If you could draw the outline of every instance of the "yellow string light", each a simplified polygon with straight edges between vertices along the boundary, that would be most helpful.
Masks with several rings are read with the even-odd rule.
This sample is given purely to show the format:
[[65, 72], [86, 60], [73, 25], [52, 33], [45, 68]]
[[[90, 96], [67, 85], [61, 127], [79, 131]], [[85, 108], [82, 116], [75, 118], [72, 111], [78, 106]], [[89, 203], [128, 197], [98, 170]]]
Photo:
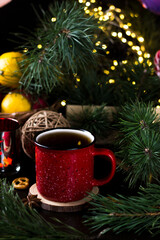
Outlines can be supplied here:
[[57, 18], [56, 20], [56, 17], [52, 17], [51, 20], [51, 22], [56, 22]]
[[86, 6], [88, 7], [92, 4], [90, 2], [86, 2]]
[[110, 66], [111, 70], [115, 70], [115, 66], [111, 66], [111, 68]]
[[107, 47], [107, 45], [106, 44], [102, 44], [102, 49], [106, 49]]
[[140, 63], [143, 63], [144, 59], [143, 57], [139, 57], [138, 60]]
[[80, 82], [80, 78], [78, 76], [76, 79], [77, 82]]
[[62, 107], [66, 106], [66, 100], [62, 100], [61, 102], [61, 106], [64, 106]]
[[110, 34], [114, 37], [117, 37], [117, 32], [113, 32]]
[[118, 37], [121, 38], [122, 38], [122, 32], [118, 32]]
[[144, 38], [141, 36], [137, 38], [140, 43], [144, 42]]
[[[120, 8], [116, 8], [114, 5], [110, 5], [108, 10], [104, 12], [103, 13], [102, 6], [94, 7], [93, 6], [92, 10], [90, 9], [91, 5], [92, 4], [96, 3], [96, 0], [78, 0], [80, 4], [84, 2], [85, 6], [84, 10], [86, 14], [92, 15], [100, 21], [98, 22], [107, 21], [112, 21], [116, 20], [117, 24], [119, 25], [119, 29], [125, 30], [125, 31], [124, 35], [121, 31], [113, 31], [111, 32], [111, 36], [115, 38], [118, 37], [121, 41], [121, 42], [126, 44], [131, 47], [132, 50], [136, 52], [134, 53], [137, 54], [138, 59], [139, 60], [134, 62], [135, 64], [142, 63], [146, 57], [148, 62], [147, 63], [150, 67], [152, 63], [149, 59], [151, 56], [149, 53], [145, 52], [145, 46], [140, 44], [144, 43], [144, 39], [143, 37], [138, 35], [129, 28], [133, 25], [129, 22], [123, 23], [123, 20], [126, 19], [125, 14], [123, 14], [121, 9]], [[95, 46], [101, 46], [102, 49], [107, 49], [107, 45], [103, 42], [102, 42], [97, 39], [98, 40], [95, 44]], [[113, 62], [113, 66], [110, 67], [111, 70], [115, 70], [115, 66], [117, 66], [119, 61], [115, 60]], [[139, 14], [130, 13], [131, 18], [137, 18]], [[104, 26], [100, 26], [99, 28], [105, 33], [105, 31], [106, 31]], [[127, 64], [128, 60], [124, 60], [120, 63], [124, 64]], [[110, 73], [108, 70], [104, 70], [104, 73], [108, 75]], [[140, 45], [134, 44], [135, 39], [136, 39]], [[95, 53], [98, 51], [95, 49], [93, 49], [93, 53]], [[110, 51], [106, 51], [106, 55], [110, 54]], [[126, 37], [125, 38], [126, 35], [130, 37], [128, 41]], [[136, 83], [132, 82], [133, 86]], [[118, 16], [118, 18], [116, 14], [120, 15]], [[129, 55], [129, 51], [127, 54]]]
[[109, 79], [109, 83], [111, 84], [114, 84], [115, 82], [115, 80], [113, 79]]
[[37, 47], [38, 49], [42, 49], [42, 44], [38, 44]]
[[118, 61], [116, 60], [114, 60], [113, 63], [114, 66], [118, 66]]
[[133, 42], [132, 41], [128, 41], [128, 44], [130, 47], [133, 46]]
[[25, 53], [28, 52], [28, 48], [24, 48], [23, 52]]
[[125, 17], [124, 14], [120, 14], [119, 16], [121, 20], [124, 20]]
[[110, 72], [108, 70], [105, 70], [103, 71], [107, 76]]
[[121, 40], [124, 44], [125, 43], [127, 42], [126, 38], [122, 38]]

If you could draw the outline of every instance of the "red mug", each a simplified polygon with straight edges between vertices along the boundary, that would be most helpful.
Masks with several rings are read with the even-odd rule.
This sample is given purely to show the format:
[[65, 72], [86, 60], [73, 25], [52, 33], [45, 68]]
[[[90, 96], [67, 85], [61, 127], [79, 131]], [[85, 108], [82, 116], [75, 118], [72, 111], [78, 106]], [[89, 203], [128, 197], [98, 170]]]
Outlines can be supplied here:
[[[36, 172], [36, 184], [38, 192], [45, 198], [52, 201], [61, 202], [68, 202], [77, 201], [82, 199], [91, 191], [94, 186], [99, 186], [103, 185], [107, 183], [113, 178], [116, 168], [116, 161], [113, 152], [107, 149], [103, 148], [95, 148], [94, 145], [95, 141], [95, 137], [89, 132], [85, 130], [72, 129], [64, 128], [57, 128], [44, 131], [37, 136], [35, 140], [35, 150]], [[110, 173], [103, 179], [98, 179], [100, 180], [94, 178], [94, 157], [99, 155], [107, 156], [107, 160], [109, 160], [111, 166]]]

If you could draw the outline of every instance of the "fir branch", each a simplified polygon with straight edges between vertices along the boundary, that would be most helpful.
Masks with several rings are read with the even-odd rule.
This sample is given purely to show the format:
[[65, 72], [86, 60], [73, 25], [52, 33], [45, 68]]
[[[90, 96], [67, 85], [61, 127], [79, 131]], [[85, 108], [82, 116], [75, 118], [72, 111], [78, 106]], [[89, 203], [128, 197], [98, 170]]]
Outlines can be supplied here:
[[72, 227], [61, 223], [61, 227], [56, 227], [59, 225], [52, 224], [41, 217], [35, 209], [26, 208], [21, 200], [17, 194], [15, 194], [12, 186], [6, 183], [6, 180], [0, 179], [0, 203], [1, 201], [0, 208], [0, 238], [5, 240], [10, 239], [25, 239], [23, 240], [32, 239], [36, 240], [41, 239], [62, 239], [66, 240], [71, 239], [81, 239], [85, 238], [84, 234]]
[[145, 102], [136, 100], [135, 102], [131, 102], [124, 104], [125, 105], [121, 107], [121, 111], [119, 111], [119, 113], [118, 118], [119, 118], [117, 126], [119, 127], [120, 132], [124, 133], [125, 134], [124, 137], [127, 138], [134, 135], [135, 134], [139, 131], [141, 130], [148, 129], [158, 130], [159, 126], [159, 118], [154, 107], [153, 108], [153, 103], [150, 103], [146, 104]]
[[[34, 34], [31, 35], [31, 39], [27, 34], [26, 41], [21, 48], [27, 48], [26, 59], [24, 63], [26, 62], [23, 75], [20, 83], [26, 91], [34, 91], [39, 93], [43, 91], [47, 93], [50, 93], [59, 81], [59, 76], [63, 73], [68, 73], [70, 72], [75, 73], [79, 70], [85, 71], [87, 66], [92, 63], [92, 66], [96, 61], [96, 56], [93, 52], [94, 46], [93, 40], [95, 31], [99, 31], [98, 24], [94, 17], [87, 17], [84, 12], [83, 8], [75, 2], [65, 1], [60, 4], [56, 1], [54, 5], [50, 5], [50, 10], [46, 12], [42, 10], [41, 26], [36, 29]], [[54, 18], [54, 23], [50, 20]]]
[[73, 127], [86, 129], [87, 130], [91, 132], [97, 136], [105, 136], [107, 135], [106, 132], [110, 126], [109, 121], [108, 113], [106, 109], [104, 104], [103, 103], [100, 107], [92, 106], [84, 107], [80, 113], [74, 113], [76, 112], [71, 113], [68, 117], [70, 122]]
[[124, 161], [124, 158], [121, 164], [121, 168], [123, 165], [127, 166], [127, 175], [126, 180], [129, 181], [129, 187], [135, 187], [137, 183], [142, 185], [144, 184], [146, 185], [150, 183], [153, 179], [157, 181], [160, 175], [160, 150], [159, 148], [160, 134], [153, 131], [148, 131], [142, 130], [139, 135], [133, 135], [130, 140], [130, 142], [127, 147], [128, 147], [128, 157], [127, 155]]
[[128, 103], [123, 107], [119, 114], [119, 122], [117, 125], [119, 129], [119, 145], [120, 149], [117, 155], [122, 161], [120, 165], [120, 169], [125, 169], [126, 173], [125, 181], [129, 182], [129, 187], [134, 187], [139, 184], [143, 185], [147, 185], [154, 179], [158, 180], [159, 176], [160, 169], [159, 167], [160, 159], [159, 140], [160, 142], [159, 125], [159, 118], [152, 104], [146, 104], [142, 102], [137, 101], [134, 103]]
[[84, 222], [89, 225], [93, 232], [97, 230], [100, 232], [99, 235], [100, 236], [107, 233], [108, 231], [112, 231], [118, 234], [125, 231], [132, 232], [140, 235], [145, 232], [149, 232], [152, 236], [159, 235], [160, 233], [160, 186], [155, 184], [151, 184], [148, 188], [144, 189], [141, 188], [141, 190], [138, 194], [138, 196], [125, 196], [118, 194], [116, 196], [112, 196], [92, 195], [92, 199], [94, 200], [90, 202], [92, 207], [89, 213], [92, 213], [89, 215], [87, 215], [87, 220]]

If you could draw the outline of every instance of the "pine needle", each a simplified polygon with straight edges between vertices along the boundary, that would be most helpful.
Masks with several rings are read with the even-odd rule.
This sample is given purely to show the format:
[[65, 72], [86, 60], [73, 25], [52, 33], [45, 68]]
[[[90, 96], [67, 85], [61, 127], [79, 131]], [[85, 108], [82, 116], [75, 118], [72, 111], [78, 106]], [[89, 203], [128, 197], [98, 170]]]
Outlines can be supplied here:
[[131, 197], [119, 195], [113, 196], [92, 195], [92, 199], [94, 200], [90, 202], [92, 207], [90, 211], [90, 215], [86, 217], [85, 223], [91, 227], [92, 231], [99, 231], [99, 236], [103, 235], [109, 231], [115, 232], [116, 234], [127, 231], [129, 232], [133, 232], [140, 235], [145, 232], [149, 232], [153, 236], [160, 234], [160, 186], [155, 184], [151, 184], [148, 188], [144, 189], [142, 187], [137, 196], [129, 196]]
[[13, 187], [11, 185], [7, 184], [5, 179], [1, 179], [0, 182], [0, 238], [5, 240], [10, 239], [19, 239], [23, 240], [32, 239], [36, 240], [41, 239], [62, 239], [66, 240], [71, 239], [81, 239], [85, 238], [84, 234], [72, 227], [64, 224], [58, 220], [54, 220], [62, 224], [60, 228], [56, 223], [52, 224], [41, 217], [35, 209], [26, 208], [21, 200], [18, 195], [14, 193]]

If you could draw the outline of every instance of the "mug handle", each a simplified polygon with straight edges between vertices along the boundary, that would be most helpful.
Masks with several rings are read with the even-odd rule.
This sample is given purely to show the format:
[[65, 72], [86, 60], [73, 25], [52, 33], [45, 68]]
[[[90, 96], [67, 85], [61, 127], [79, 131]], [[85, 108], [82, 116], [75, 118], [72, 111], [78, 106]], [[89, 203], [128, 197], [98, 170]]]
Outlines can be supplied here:
[[111, 165], [111, 169], [110, 174], [106, 177], [102, 179], [95, 179], [95, 177], [92, 181], [92, 185], [95, 186], [100, 186], [105, 184], [109, 182], [113, 177], [115, 173], [116, 169], [116, 159], [112, 151], [108, 149], [102, 148], [94, 148], [93, 156], [99, 156], [101, 155], [106, 156], [109, 158], [106, 160], [110, 161]]

